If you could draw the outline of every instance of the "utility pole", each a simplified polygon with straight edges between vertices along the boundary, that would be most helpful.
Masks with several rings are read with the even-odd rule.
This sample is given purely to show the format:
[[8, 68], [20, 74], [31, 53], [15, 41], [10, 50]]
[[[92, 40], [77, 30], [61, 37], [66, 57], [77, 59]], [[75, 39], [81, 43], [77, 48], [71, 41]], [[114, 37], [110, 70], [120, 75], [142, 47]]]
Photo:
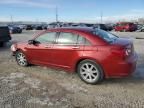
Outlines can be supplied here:
[[13, 25], [13, 17], [14, 16], [10, 15], [11, 22]]
[[100, 14], [101, 18], [101, 23], [103, 23], [103, 14], [102, 10]]
[[39, 20], [40, 19], [36, 18], [36, 24], [39, 24]]
[[58, 8], [56, 6], [56, 22], [58, 22]]

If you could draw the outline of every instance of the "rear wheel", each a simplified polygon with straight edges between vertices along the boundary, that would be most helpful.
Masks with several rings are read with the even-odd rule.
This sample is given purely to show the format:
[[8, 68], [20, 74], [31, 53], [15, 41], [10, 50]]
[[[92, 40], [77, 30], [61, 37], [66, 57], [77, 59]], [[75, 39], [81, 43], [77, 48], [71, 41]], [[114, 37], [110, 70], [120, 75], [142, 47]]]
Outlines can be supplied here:
[[78, 71], [78, 74], [81, 79], [82, 80], [87, 83], [90, 84], [96, 84], [103, 80], [104, 77], [103, 72], [101, 68], [98, 64], [91, 60], [85, 60], [79, 63], [77, 71]]
[[24, 67], [28, 66], [28, 62], [26, 58], [25, 54], [20, 51], [16, 52], [16, 55], [15, 55], [17, 63], [19, 63], [17, 64]]

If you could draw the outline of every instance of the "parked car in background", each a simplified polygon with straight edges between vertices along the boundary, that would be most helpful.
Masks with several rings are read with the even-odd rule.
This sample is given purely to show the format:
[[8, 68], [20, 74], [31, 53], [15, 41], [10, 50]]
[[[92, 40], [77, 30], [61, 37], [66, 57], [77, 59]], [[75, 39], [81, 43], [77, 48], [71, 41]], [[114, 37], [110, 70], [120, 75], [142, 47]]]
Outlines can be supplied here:
[[139, 26], [137, 31], [140, 32], [144, 32], [144, 25], [140, 25], [142, 26]]
[[132, 41], [128, 40], [129, 39], [120, 38], [112, 34], [100, 29], [84, 28], [59, 28], [55, 29], [50, 29], [46, 31], [41, 32], [41, 33], [32, 39], [27, 42], [23, 43], [16, 43], [11, 46], [12, 51], [15, 56], [18, 65], [23, 66], [27, 66], [30, 64], [41, 65], [53, 67], [60, 69], [64, 69], [69, 71], [70, 72], [77, 72], [80, 78], [85, 82], [89, 84], [95, 84], [101, 81], [105, 78], [121, 77], [125, 77], [128, 76], [133, 73], [136, 67], [137, 57], [136, 53], [135, 53]]
[[48, 24], [48, 29], [55, 28], [62, 27], [62, 22], [53, 22]]
[[133, 23], [129, 22], [121, 22], [117, 23], [114, 29], [116, 30], [114, 31], [128, 32], [126, 31], [132, 32], [137, 30], [137, 25]]
[[11, 26], [8, 26], [11, 34], [18, 33], [22, 33], [22, 29], [20, 27], [13, 25], [9, 25]]
[[85, 23], [86, 27], [94, 27], [94, 24], [90, 24], [86, 23], [86, 25]]
[[64, 23], [63, 22], [62, 27], [70, 27], [72, 25], [69, 23]]
[[42, 25], [34, 25], [34, 29], [37, 30], [43, 30], [43, 29]]
[[26, 25], [17, 25], [18, 28], [19, 26], [22, 30], [25, 29], [26, 29]]
[[49, 25], [44, 24], [43, 26], [42, 24], [42, 29], [45, 30], [47, 30], [48, 26]]
[[29, 30], [33, 30], [34, 29], [33, 25], [26, 25], [26, 28], [24, 29]]
[[48, 29], [55, 28], [57, 27], [57, 24], [53, 23], [49, 24], [48, 25]]
[[11, 41], [11, 38], [8, 26], [0, 26], [0, 47], [2, 47], [6, 41], [7, 43], [10, 39]]
[[73, 23], [69, 26], [72, 27], [81, 27], [82, 25], [77, 23]]
[[108, 29], [106, 25], [104, 24], [94, 24], [95, 25], [92, 27], [97, 28], [107, 31], [108, 31]]
[[106, 23], [107, 31], [112, 31], [114, 28], [114, 24], [107, 24]]

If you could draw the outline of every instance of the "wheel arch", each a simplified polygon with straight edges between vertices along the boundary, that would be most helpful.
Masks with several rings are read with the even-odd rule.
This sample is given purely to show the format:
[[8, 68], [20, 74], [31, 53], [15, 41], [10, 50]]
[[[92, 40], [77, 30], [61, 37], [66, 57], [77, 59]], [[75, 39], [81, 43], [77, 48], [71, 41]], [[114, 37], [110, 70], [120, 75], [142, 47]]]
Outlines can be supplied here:
[[28, 61], [29, 63], [30, 61], [30, 60], [28, 56], [25, 51], [22, 50], [24, 49], [18, 48], [17, 49], [14, 54], [14, 55], [19, 51], [23, 53], [26, 57], [26, 58]]
[[74, 72], [78, 73], [77, 72], [77, 70], [79, 63], [85, 60], [89, 60], [94, 62], [98, 65], [99, 65], [102, 71], [103, 71], [104, 76], [105, 78], [105, 72], [102, 65], [101, 64], [98, 60], [92, 58], [87, 57], [83, 58], [80, 58], [79, 61], [78, 59], [74, 68]]

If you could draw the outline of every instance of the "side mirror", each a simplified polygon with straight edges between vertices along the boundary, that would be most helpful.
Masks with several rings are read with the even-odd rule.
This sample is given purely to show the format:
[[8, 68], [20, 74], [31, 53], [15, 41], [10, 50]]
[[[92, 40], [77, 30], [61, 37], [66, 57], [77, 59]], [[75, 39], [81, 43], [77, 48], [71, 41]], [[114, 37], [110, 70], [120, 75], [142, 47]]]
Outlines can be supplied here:
[[34, 40], [28, 40], [28, 44], [31, 45], [35, 43]]
[[29, 40], [28, 43], [30, 45], [34, 44], [32, 45], [40, 44], [40, 42], [35, 40]]

